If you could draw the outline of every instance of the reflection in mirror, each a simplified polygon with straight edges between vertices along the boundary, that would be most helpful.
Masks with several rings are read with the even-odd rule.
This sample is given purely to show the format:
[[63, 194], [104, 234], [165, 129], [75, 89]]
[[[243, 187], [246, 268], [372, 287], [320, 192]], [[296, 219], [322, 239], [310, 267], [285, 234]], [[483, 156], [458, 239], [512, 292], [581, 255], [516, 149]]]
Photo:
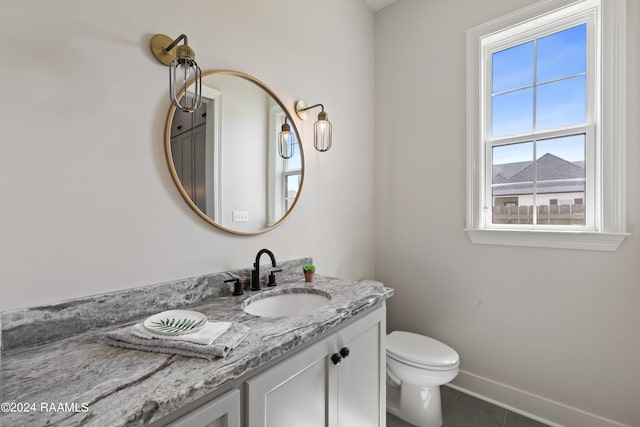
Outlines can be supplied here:
[[[185, 200], [203, 218], [217, 227], [238, 234], [258, 234], [272, 229], [284, 220], [296, 204], [303, 184], [304, 168], [304, 157], [297, 128], [281, 101], [264, 84], [252, 77], [236, 71], [223, 70], [203, 73], [201, 107], [192, 114], [183, 112], [171, 106], [166, 128], [165, 143], [168, 163], [174, 179]], [[278, 150], [278, 136], [287, 118], [293, 137], [293, 156], [287, 160], [281, 157]]]

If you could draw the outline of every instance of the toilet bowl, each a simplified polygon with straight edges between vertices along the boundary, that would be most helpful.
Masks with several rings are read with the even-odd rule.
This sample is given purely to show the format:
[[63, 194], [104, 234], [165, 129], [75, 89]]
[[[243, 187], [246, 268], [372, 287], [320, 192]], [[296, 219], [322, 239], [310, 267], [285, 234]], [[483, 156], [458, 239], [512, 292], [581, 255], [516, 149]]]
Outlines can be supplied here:
[[431, 338], [411, 332], [395, 331], [387, 336], [386, 352], [387, 378], [387, 411], [397, 417], [418, 427], [440, 427], [442, 423], [442, 414], [440, 394], [440, 385], [448, 383], [455, 378], [459, 371], [459, 356], [455, 350], [443, 343]]

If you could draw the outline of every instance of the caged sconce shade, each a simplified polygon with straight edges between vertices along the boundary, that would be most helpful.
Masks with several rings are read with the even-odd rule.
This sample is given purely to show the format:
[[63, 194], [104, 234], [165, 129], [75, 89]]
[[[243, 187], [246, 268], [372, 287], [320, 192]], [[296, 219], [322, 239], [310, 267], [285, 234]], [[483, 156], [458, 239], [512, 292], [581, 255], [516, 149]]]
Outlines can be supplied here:
[[[163, 64], [169, 66], [169, 94], [171, 101], [176, 107], [185, 112], [194, 112], [202, 104], [201, 89], [202, 79], [201, 70], [195, 61], [195, 53], [188, 45], [188, 40], [186, 35], [182, 34], [179, 37], [172, 41], [170, 37], [162, 34], [157, 34], [152, 37], [150, 45], [153, 53], [157, 60]], [[194, 79], [193, 96], [187, 96], [187, 87], [191, 80]], [[181, 40], [185, 40], [183, 45], [177, 46]], [[177, 99], [180, 93], [184, 94], [181, 99]]]
[[307, 111], [316, 107], [321, 107], [321, 112], [317, 115], [317, 120], [314, 125], [314, 146], [317, 151], [324, 152], [330, 150], [332, 143], [332, 124], [329, 122], [327, 113], [324, 110], [324, 106], [321, 104], [316, 104], [308, 107], [303, 101], [296, 101], [295, 108], [296, 113], [301, 120], [305, 120], [309, 117]]
[[278, 135], [278, 149], [280, 157], [284, 159], [289, 159], [293, 157], [294, 153], [294, 139], [292, 131], [291, 133], [291, 128], [287, 121], [288, 119], [286, 116], [284, 122], [281, 128], [281, 131]]

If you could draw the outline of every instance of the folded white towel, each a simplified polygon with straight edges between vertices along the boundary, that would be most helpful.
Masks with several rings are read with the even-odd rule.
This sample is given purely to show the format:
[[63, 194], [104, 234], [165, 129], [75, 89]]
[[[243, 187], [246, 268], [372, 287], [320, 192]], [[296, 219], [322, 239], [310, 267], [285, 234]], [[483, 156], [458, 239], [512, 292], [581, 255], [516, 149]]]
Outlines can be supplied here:
[[134, 327], [128, 326], [109, 332], [105, 335], [105, 339], [108, 344], [117, 347], [147, 351], [158, 353], [176, 354], [189, 357], [196, 357], [211, 360], [215, 358], [226, 358], [234, 348], [235, 349], [248, 335], [251, 329], [241, 323], [231, 323], [230, 327], [209, 345], [205, 345], [172, 339], [156, 339], [142, 338], [133, 334]]
[[228, 330], [231, 325], [231, 322], [207, 322], [203, 327], [196, 331], [188, 334], [179, 335], [169, 334], [159, 334], [148, 329], [141, 323], [135, 324], [132, 329], [132, 334], [138, 337], [148, 339], [156, 339], [178, 341], [188, 342], [203, 345], [210, 345], [221, 335]]

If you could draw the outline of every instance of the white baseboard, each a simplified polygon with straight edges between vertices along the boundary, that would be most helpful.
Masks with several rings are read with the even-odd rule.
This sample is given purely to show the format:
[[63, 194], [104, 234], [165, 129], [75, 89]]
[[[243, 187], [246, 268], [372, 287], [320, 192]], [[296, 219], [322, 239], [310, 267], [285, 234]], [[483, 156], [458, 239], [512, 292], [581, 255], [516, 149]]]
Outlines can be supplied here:
[[618, 422], [572, 407], [512, 387], [465, 371], [460, 371], [459, 375], [448, 386], [457, 390], [524, 416], [555, 427], [630, 427]]

